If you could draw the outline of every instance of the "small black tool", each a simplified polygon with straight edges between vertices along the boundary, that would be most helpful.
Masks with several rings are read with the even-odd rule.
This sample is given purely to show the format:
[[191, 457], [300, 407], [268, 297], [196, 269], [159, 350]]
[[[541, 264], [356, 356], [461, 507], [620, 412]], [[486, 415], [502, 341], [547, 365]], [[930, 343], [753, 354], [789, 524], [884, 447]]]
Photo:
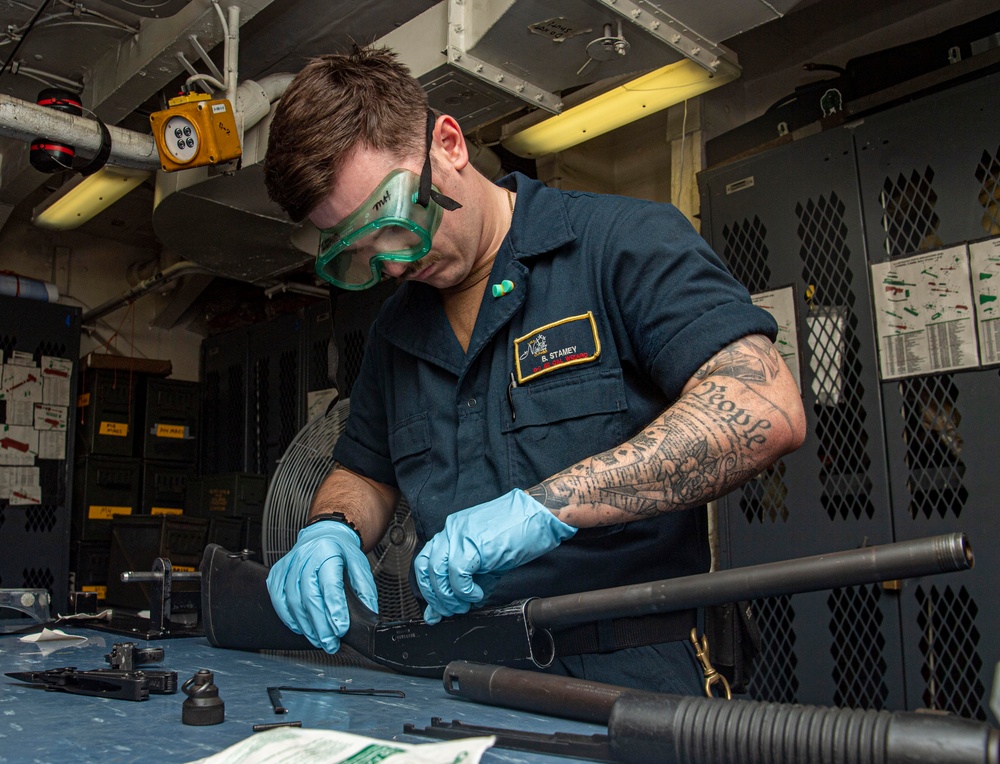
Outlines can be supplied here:
[[486, 736], [496, 736], [495, 747], [528, 752], [533, 752], [572, 758], [604, 762], [615, 762], [610, 753], [608, 736], [599, 734], [587, 735], [562, 732], [540, 733], [521, 730], [465, 724], [459, 721], [446, 722], [435, 716], [430, 726], [420, 729], [411, 723], [404, 724], [403, 731], [408, 734], [447, 740]]
[[374, 696], [381, 696], [405, 698], [403, 691], [368, 688], [364, 689], [342, 686], [335, 688], [304, 688], [288, 686], [267, 687], [268, 695], [275, 714], [287, 713], [288, 709], [283, 706], [281, 692], [286, 691], [313, 693], [333, 693], [351, 695]]
[[214, 683], [214, 676], [212, 672], [203, 669], [196, 672], [194, 676], [184, 682], [181, 689], [189, 697], [182, 703], [182, 722], [187, 725], [200, 726], [207, 726], [222, 723], [225, 716], [224, 703], [219, 696], [218, 688]]
[[255, 724], [252, 728], [254, 732], [266, 731], [272, 729], [289, 727], [296, 728], [302, 728], [302, 721], [289, 721], [287, 722], [270, 723], [260, 724]]
[[6, 673], [9, 677], [41, 687], [49, 691], [59, 691], [74, 694], [137, 701], [147, 700], [150, 694], [171, 694], [177, 691], [176, 671], [124, 671], [113, 669], [99, 669], [91, 671], [78, 671], [72, 666], [43, 671]]

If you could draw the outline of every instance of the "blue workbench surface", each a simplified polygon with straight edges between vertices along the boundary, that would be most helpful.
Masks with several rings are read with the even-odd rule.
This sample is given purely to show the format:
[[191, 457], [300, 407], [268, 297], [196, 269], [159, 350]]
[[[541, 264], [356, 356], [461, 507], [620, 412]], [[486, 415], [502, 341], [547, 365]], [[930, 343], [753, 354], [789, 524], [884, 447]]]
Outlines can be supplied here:
[[[216, 649], [203, 636], [135, 643], [141, 647], [163, 647], [164, 662], [146, 668], [176, 670], [179, 686], [201, 668], [212, 671], [225, 707], [225, 723], [200, 728], [181, 724], [181, 705], [187, 696], [181, 691], [171, 695], [151, 695], [147, 701], [135, 702], [42, 691], [7, 677], [6, 672], [43, 670], [71, 665], [82, 671], [108, 667], [105, 657], [115, 643], [134, 641], [122, 635], [64, 626], [65, 632], [86, 637], [88, 641], [44, 655], [38, 645], [20, 642], [16, 635], [0, 636], [0, 762], [144, 762], [186, 762], [215, 753], [251, 735], [253, 724], [298, 720], [307, 728], [340, 730], [376, 738], [411, 743], [436, 742], [429, 738], [403, 735], [403, 725], [430, 726], [432, 717], [473, 724], [550, 733], [557, 731], [592, 735], [608, 731], [599, 726], [478, 704], [446, 694], [440, 680], [413, 677], [352, 665], [338, 665], [322, 653], [266, 654]], [[348, 687], [402, 690], [406, 698], [283, 692], [283, 702], [289, 714], [275, 715], [265, 688], [280, 685], [303, 687]], [[570, 761], [563, 758], [493, 748], [484, 755], [483, 764]]]

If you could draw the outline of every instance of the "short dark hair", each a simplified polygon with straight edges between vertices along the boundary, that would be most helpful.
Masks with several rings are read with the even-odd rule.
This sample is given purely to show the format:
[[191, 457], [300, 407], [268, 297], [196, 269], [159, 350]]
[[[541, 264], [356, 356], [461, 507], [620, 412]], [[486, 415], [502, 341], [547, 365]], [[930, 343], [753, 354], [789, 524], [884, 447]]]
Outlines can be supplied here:
[[390, 48], [356, 48], [350, 53], [325, 55], [311, 60], [292, 81], [277, 106], [271, 123], [264, 167], [265, 184], [269, 195], [297, 223], [319, 205], [334, 186], [341, 163], [358, 146], [387, 151], [401, 157], [423, 151], [428, 100], [422, 87]]

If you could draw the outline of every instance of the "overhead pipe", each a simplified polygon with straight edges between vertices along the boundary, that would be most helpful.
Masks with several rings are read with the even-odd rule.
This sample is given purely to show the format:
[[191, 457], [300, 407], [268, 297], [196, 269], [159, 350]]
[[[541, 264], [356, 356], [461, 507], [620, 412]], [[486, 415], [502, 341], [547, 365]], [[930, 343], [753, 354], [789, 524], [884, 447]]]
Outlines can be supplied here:
[[[96, 154], [101, 145], [101, 129], [95, 120], [62, 112], [4, 94], [0, 94], [0, 136], [11, 138], [29, 143], [40, 136], [73, 146], [77, 149]], [[123, 129], [108, 125], [112, 143], [108, 164], [138, 169], [159, 170], [160, 162], [154, 140], [151, 135]]]
[[182, 261], [161, 270], [126, 291], [120, 296], [107, 301], [101, 305], [84, 313], [81, 320], [84, 324], [95, 321], [116, 310], [132, 302], [139, 297], [154, 289], [162, 286], [186, 275], [214, 273], [209, 269], [190, 261]]

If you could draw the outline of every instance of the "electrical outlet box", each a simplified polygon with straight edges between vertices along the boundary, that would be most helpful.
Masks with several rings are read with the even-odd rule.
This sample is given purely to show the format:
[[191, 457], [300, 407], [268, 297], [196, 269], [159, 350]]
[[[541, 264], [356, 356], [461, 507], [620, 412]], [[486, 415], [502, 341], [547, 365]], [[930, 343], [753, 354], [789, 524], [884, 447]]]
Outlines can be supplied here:
[[208, 94], [192, 93], [174, 98], [169, 101], [169, 108], [149, 115], [163, 172], [168, 172], [208, 165], [214, 165], [241, 157], [241, 144], [231, 103], [226, 99], [213, 100]]

